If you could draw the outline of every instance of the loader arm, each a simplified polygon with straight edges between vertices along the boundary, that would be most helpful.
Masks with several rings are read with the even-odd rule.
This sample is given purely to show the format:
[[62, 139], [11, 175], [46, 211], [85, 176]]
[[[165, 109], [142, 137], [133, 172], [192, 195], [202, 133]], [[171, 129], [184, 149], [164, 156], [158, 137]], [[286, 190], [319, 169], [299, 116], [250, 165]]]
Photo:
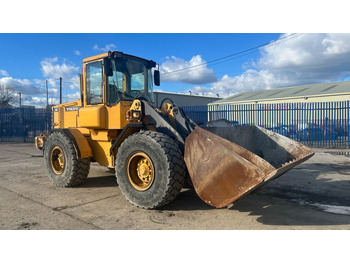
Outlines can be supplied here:
[[148, 103], [141, 100], [142, 106], [142, 111], [147, 118], [155, 127], [158, 132], [163, 133], [167, 135], [177, 141], [181, 151], [184, 152], [185, 142], [187, 137], [194, 129], [197, 125], [191, 120], [186, 116], [182, 109], [173, 104], [171, 110], [174, 117], [174, 124], [171, 123], [170, 119], [155, 110], [155, 108]]

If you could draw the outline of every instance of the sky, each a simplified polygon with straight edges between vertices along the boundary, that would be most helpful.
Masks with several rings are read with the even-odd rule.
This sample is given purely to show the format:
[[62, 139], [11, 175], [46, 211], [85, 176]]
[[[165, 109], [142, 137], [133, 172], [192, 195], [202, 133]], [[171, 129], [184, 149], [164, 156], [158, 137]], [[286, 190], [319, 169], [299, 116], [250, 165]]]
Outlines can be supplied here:
[[14, 106], [19, 104], [19, 92], [21, 92], [22, 105], [46, 106], [46, 80], [48, 81], [49, 95], [49, 104], [57, 104], [59, 100], [59, 77], [63, 79], [63, 102], [72, 101], [79, 98], [79, 81], [78, 76], [83, 58], [106, 52], [110, 50], [115, 50], [153, 60], [159, 64], [161, 73], [161, 86], [154, 89], [158, 91], [217, 97], [226, 97], [247, 91], [276, 88], [297, 85], [350, 80], [350, 34], [325, 33], [198, 33], [37, 33], [0, 33], [0, 86], [13, 88], [15, 97]]

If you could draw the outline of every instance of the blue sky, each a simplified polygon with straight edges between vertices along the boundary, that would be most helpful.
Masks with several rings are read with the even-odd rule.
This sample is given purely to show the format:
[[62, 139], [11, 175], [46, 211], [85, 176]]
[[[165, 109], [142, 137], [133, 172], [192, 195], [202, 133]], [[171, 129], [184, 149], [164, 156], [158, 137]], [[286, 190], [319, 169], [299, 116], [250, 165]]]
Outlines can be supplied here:
[[[159, 63], [161, 72], [161, 85], [157, 90], [170, 92], [200, 95], [225, 97], [246, 91], [275, 88], [304, 84], [348, 80], [350, 75], [350, 34], [306, 34], [246, 33], [175, 33], [136, 33], [80, 34], [74, 33], [66, 34], [48, 33], [38, 34], [22, 33], [6, 34], [2, 33], [0, 37], [0, 86], [5, 87], [11, 87], [16, 95], [22, 92], [22, 105], [31, 105], [42, 106], [46, 105], [45, 80], [48, 80], [50, 103], [57, 103], [59, 96], [58, 91], [59, 77], [63, 77], [63, 102], [71, 101], [79, 97], [79, 83], [77, 75], [80, 71], [81, 63], [83, 58], [102, 53], [108, 50], [116, 50], [153, 60]], [[205, 63], [265, 44], [270, 43], [266, 46], [254, 49], [248, 52], [212, 63]], [[173, 71], [198, 65], [204, 65], [175, 73]]]
[[[145, 34], [112, 34], [73, 34], [0, 34], [0, 68], [7, 71], [12, 76], [16, 78], [28, 77], [29, 78], [38, 78], [43, 77], [40, 68], [40, 62], [45, 58], [57, 57], [62, 60], [64, 59], [80, 67], [82, 58], [98, 54], [105, 51], [94, 48], [96, 45], [100, 48], [105, 48], [108, 44], [113, 49], [150, 59], [160, 63], [164, 62], [167, 57], [174, 56], [179, 57], [185, 60], [189, 60], [195, 55], [201, 55], [203, 59], [209, 61], [239, 51], [265, 43], [278, 38], [280, 34]], [[252, 57], [256, 57], [256, 53], [254, 56], [247, 56], [228, 63], [217, 65], [215, 70], [220, 74], [225, 74], [229, 72], [238, 73], [242, 72], [241, 64]], [[80, 52], [75, 54], [74, 51]]]
[[[157, 90], [169, 92], [199, 95], [225, 97], [246, 91], [274, 88], [304, 84], [348, 80], [350, 75], [350, 34], [317, 34], [227, 33], [223, 34], [215, 33], [175, 33], [138, 33], [78, 34], [74, 33], [66, 34], [53, 33], [49, 34], [18, 34], [0, 34], [0, 83], [3, 87], [11, 87], [15, 95], [22, 92], [22, 105], [31, 105], [42, 106], [46, 105], [45, 81], [48, 80], [50, 103], [57, 103], [59, 98], [59, 77], [63, 77], [63, 102], [70, 101], [79, 98], [79, 81], [77, 75], [80, 71], [81, 63], [83, 58], [103, 53], [107, 50], [116, 50], [153, 60], [159, 63], [161, 72], [161, 85]], [[252, 48], [256, 48], [238, 55], [229, 56]], [[211, 61], [222, 58], [227, 56], [231, 57], [211, 63]], [[191, 69], [174, 72], [185, 68]]]
[[[25, 96], [31, 84], [41, 88], [45, 87], [45, 80], [51, 80], [49, 86], [57, 89], [58, 82], [54, 83], [53, 79], [58, 79], [62, 67], [66, 66], [66, 72], [62, 73], [64, 90], [62, 95], [76, 93], [76, 89], [71, 88], [72, 77], [77, 75], [83, 58], [102, 53], [108, 50], [116, 50], [153, 60], [161, 64], [167, 61], [172, 57], [176, 57], [185, 61], [189, 61], [195, 56], [201, 56], [203, 61], [208, 61], [234, 53], [278, 38], [279, 34], [162, 34], [158, 33], [148, 34], [144, 33], [138, 34], [109, 33], [105, 34], [100, 33], [94, 34], [0, 34], [0, 71], [4, 73], [0, 76], [20, 80], [13, 86]], [[257, 53], [216, 65], [212, 67], [218, 77], [228, 74], [232, 75], [242, 73], [242, 63], [255, 58]], [[185, 92], [195, 86], [182, 81], [162, 81], [162, 85], [158, 89], [168, 92]], [[44, 73], [45, 61], [50, 61], [50, 72]], [[50, 97], [57, 98], [57, 92], [51, 92]], [[54, 73], [55, 68], [58, 74]], [[19, 88], [22, 82], [23, 87]]]

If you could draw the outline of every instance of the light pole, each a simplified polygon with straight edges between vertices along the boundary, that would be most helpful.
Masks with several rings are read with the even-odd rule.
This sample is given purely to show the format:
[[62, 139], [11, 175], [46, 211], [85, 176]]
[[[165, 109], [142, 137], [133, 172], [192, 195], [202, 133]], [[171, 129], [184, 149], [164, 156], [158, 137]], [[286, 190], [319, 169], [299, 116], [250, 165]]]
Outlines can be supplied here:
[[19, 92], [19, 106], [21, 109], [21, 92]]

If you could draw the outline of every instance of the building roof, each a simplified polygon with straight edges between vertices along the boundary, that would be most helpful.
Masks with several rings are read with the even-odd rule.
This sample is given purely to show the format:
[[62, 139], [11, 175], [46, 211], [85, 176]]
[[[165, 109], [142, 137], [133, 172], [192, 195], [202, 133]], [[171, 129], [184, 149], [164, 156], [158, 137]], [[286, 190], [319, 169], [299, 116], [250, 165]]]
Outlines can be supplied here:
[[195, 95], [184, 94], [172, 93], [168, 92], [154, 91], [154, 98], [156, 106], [159, 106], [161, 102], [162, 102], [164, 98], [169, 98], [178, 106], [190, 106], [207, 105], [216, 101], [220, 99], [221, 98], [216, 97], [212, 97]]
[[[227, 103], [249, 102], [260, 101], [264, 100], [301, 98], [306, 97], [318, 96], [322, 96], [344, 94], [350, 94], [350, 81], [342, 81], [344, 82], [339, 82], [316, 84], [305, 85], [299, 86], [295, 86], [265, 90], [259, 90], [255, 91], [245, 92], [217, 101], [218, 104]], [[211, 104], [217, 104], [215, 102]]]
[[167, 92], [158, 90], [154, 90], [153, 93], [166, 94], [174, 96], [192, 97], [201, 98], [207, 98], [215, 100], [219, 100], [223, 98], [217, 97], [207, 96], [199, 95], [195, 95], [180, 93]]

